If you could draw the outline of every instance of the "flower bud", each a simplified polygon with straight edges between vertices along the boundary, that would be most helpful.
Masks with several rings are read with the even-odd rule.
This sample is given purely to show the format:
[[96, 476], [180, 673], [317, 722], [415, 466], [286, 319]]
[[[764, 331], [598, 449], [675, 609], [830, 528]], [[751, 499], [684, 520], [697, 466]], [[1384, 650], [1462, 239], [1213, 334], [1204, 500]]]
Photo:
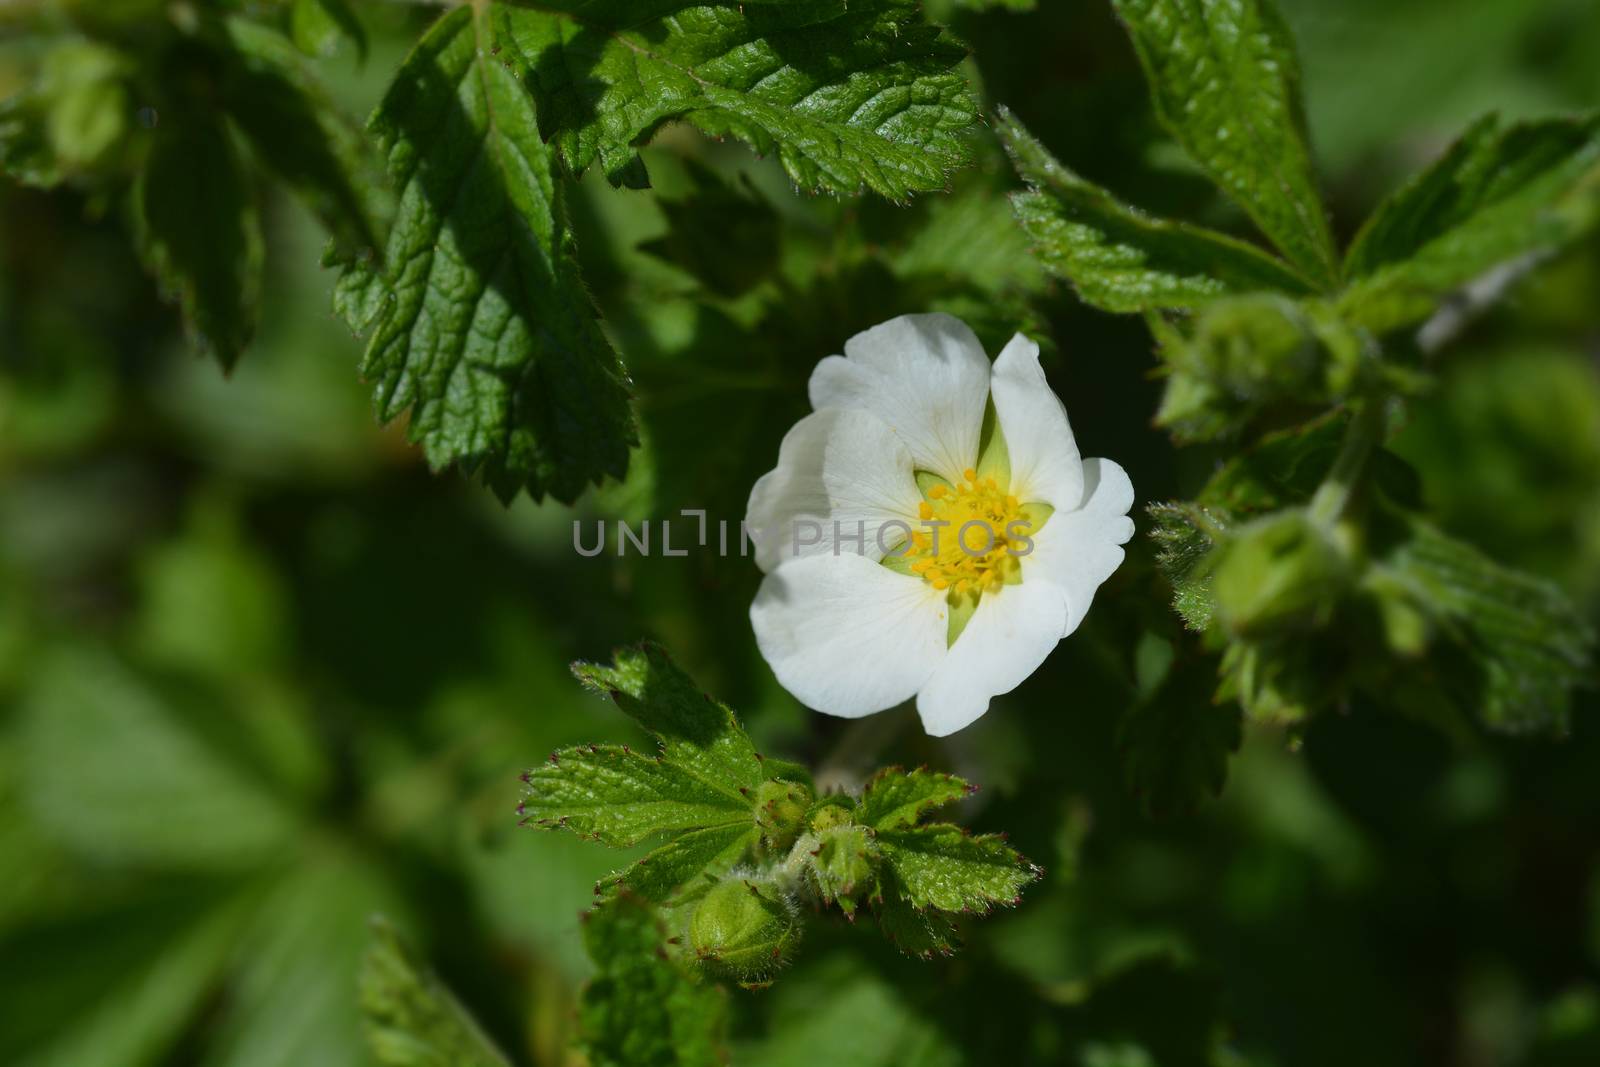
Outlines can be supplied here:
[[1231, 432], [1264, 410], [1281, 404], [1318, 406], [1354, 390], [1367, 363], [1368, 341], [1322, 305], [1270, 294], [1253, 294], [1217, 300], [1199, 313], [1187, 329], [1171, 323], [1157, 328], [1163, 357], [1171, 372], [1158, 421], [1190, 437], [1207, 438]]
[[1335, 605], [1349, 582], [1351, 567], [1349, 559], [1328, 530], [1313, 522], [1304, 511], [1296, 509], [1271, 514], [1240, 528], [1218, 548], [1212, 562], [1212, 587], [1219, 620], [1237, 637], [1269, 637], [1288, 628], [1313, 624]]
[[816, 837], [816, 848], [809, 850], [811, 876], [821, 899], [826, 903], [839, 905], [848, 918], [854, 915], [857, 898], [866, 894], [876, 882], [874, 866], [880, 851], [867, 827], [845, 824], [821, 831]]
[[854, 820], [851, 807], [841, 797], [835, 796], [823, 800], [812, 813], [809, 820], [809, 829], [814, 833], [820, 834], [838, 827], [852, 824]]
[[1193, 336], [1176, 361], [1230, 394], [1259, 398], [1283, 392], [1302, 392], [1313, 383], [1322, 356], [1306, 315], [1292, 300], [1270, 295], [1252, 295], [1217, 302], [1201, 313]]
[[806, 812], [813, 798], [811, 792], [804, 785], [777, 780], [763, 782], [755, 794], [755, 819], [764, 845], [770, 849], [781, 851], [791, 846], [804, 826]]
[[718, 883], [697, 905], [689, 923], [690, 946], [698, 963], [713, 975], [748, 985], [760, 985], [787, 961], [803, 929], [787, 902], [772, 887], [750, 882], [735, 876]]

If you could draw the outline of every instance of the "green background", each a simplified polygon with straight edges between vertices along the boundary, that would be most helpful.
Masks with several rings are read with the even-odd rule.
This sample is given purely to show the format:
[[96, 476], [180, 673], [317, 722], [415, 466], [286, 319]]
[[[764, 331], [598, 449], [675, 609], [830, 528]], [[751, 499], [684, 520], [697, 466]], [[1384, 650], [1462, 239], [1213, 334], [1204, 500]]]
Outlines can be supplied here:
[[[346, 1065], [365, 1062], [354, 979], [374, 912], [393, 918], [517, 1064], [571, 1063], [574, 995], [586, 972], [577, 926], [594, 880], [622, 859], [577, 839], [516, 829], [517, 773], [563, 743], [638, 737], [610, 704], [580, 692], [565, 664], [650, 636], [742, 715], [761, 746], [848, 784], [882, 762], [929, 763], [983, 784], [957, 817], [1010, 839], [1048, 872], [1015, 910], [972, 925], [964, 954], [935, 964], [904, 960], [870, 931], [822, 921], [770, 992], [733, 992], [733, 1063], [1403, 1066], [1600, 1063], [1600, 727], [1593, 688], [1581, 693], [1567, 740], [1457, 737], [1360, 705], [1318, 719], [1301, 738], [1249, 727], [1220, 798], [1183, 811], [1130, 787], [1122, 724], [1159, 662], [1173, 662], [1160, 698], [1209, 716], [1215, 666], [1181, 630], [1142, 536], [1078, 633], [973, 728], [935, 743], [904, 708], [855, 725], [807, 713], [779, 689], [755, 650], [745, 613], [760, 575], [742, 559], [574, 557], [570, 524], [703, 508], [731, 525], [804, 403], [808, 371], [854, 332], [898, 313], [944, 307], [968, 317], [993, 352], [1019, 326], [1046, 331], [1050, 374], [1086, 454], [1113, 457], [1130, 472], [1141, 503], [1193, 494], [1226, 450], [1174, 447], [1150, 422], [1161, 390], [1145, 326], [1085, 309], [1042, 279], [1004, 218], [1013, 177], [992, 144], [952, 192], [912, 206], [796, 197], [774, 163], [671, 129], [644, 153], [660, 197], [681, 201], [698, 185], [690, 160], [748, 182], [770, 209], [739, 228], [695, 217], [674, 228], [656, 195], [612, 192], [593, 174], [574, 197], [583, 272], [635, 381], [646, 444], [628, 481], [569, 508], [520, 500], [509, 508], [455, 474], [431, 475], [397, 428], [377, 429], [355, 368], [360, 346], [331, 312], [318, 228], [300, 206], [267, 188], [267, 277], [261, 336], [230, 377], [191, 354], [107, 206], [72, 191], [44, 194], [0, 182], [0, 1062], [22, 1064]], [[1551, 578], [1600, 618], [1600, 247], [1590, 241], [1538, 275], [1452, 347], [1393, 447], [1417, 467], [1434, 517], [1497, 560]], [[1482, 110], [1532, 116], [1600, 103], [1600, 7], [1586, 0], [1285, 0], [1304, 61], [1310, 123], [1339, 237]], [[1039, 12], [951, 13], [987, 102], [1007, 104], [1060, 159], [1154, 212], [1242, 231], [1242, 220], [1160, 137], [1132, 51], [1105, 3], [1044, 1]], [[372, 56], [320, 64], [349, 114], [363, 117], [431, 11], [368, 3]], [[782, 276], [775, 295], [708, 305], [690, 274], [641, 246], [662, 238], [673, 259], [739, 275], [771, 261]], [[0, 96], [23, 84], [32, 55], [0, 41]]]

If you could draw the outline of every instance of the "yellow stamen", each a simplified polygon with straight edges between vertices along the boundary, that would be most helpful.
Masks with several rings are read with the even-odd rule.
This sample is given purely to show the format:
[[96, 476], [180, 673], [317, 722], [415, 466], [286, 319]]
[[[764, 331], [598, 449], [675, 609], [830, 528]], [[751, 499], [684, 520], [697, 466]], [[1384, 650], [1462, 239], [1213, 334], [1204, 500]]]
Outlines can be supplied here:
[[1024, 517], [1021, 501], [993, 475], [979, 476], [974, 468], [964, 469], [962, 481], [953, 485], [941, 483], [930, 486], [918, 506], [918, 516], [927, 525], [911, 534], [909, 571], [942, 592], [947, 590], [955, 597], [978, 597], [1001, 592], [1006, 584], [1018, 580], [1021, 565], [1017, 555], [1033, 529]]

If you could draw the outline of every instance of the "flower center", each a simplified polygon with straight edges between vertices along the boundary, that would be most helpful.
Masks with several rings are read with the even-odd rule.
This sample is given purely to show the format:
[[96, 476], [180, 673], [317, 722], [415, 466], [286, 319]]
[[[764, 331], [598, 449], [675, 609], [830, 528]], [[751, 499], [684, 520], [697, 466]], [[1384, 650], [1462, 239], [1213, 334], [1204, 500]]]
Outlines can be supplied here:
[[997, 592], [1003, 585], [1021, 581], [1021, 557], [1031, 551], [1032, 520], [1016, 496], [1008, 494], [992, 475], [980, 478], [975, 470], [968, 468], [960, 482], [952, 484], [941, 481], [928, 487], [919, 508], [921, 527], [913, 531], [906, 559], [911, 573], [923, 578], [938, 590], [950, 590], [953, 595]]

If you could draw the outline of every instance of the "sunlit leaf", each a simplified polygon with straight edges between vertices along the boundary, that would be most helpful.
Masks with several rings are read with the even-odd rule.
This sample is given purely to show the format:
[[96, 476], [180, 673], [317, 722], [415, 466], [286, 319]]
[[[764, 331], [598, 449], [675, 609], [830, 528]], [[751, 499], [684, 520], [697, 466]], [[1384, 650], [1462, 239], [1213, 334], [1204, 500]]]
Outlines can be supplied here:
[[1085, 302], [1109, 311], [1129, 313], [1158, 308], [1195, 308], [1228, 294], [1267, 290], [1306, 293], [1311, 286], [1286, 264], [1246, 243], [1200, 227], [1149, 216], [1079, 177], [1049, 154], [1007, 110], [1000, 109], [998, 131], [1030, 191], [1012, 195], [1012, 204], [1019, 222], [1032, 240], [1034, 253], [1049, 271], [1067, 279]]
[[1339, 276], [1332, 238], [1307, 142], [1298, 62], [1294, 43], [1274, 0], [1114, 0], [1115, 8], [1127, 26], [1151, 87], [1157, 117], [1187, 152], [1247, 212], [1291, 261], [1319, 285], [1330, 286]]
[[881, 832], [876, 837], [886, 862], [892, 867], [908, 902], [918, 909], [935, 909], [951, 912], [986, 912], [996, 904], [1011, 905], [1019, 901], [1021, 889], [1039, 876], [1039, 869], [1023, 858], [997, 835], [973, 835], [956, 826], [938, 825]]
[[494, 41], [503, 59], [515, 64], [540, 104], [540, 127], [558, 146], [571, 171], [581, 172], [597, 159], [613, 183], [644, 181], [635, 146], [669, 120], [684, 118], [712, 136], [736, 136], [760, 152], [776, 154], [795, 183], [803, 188], [849, 194], [865, 188], [894, 199], [944, 187], [950, 171], [966, 161], [969, 151], [962, 134], [975, 120], [976, 107], [957, 66], [965, 56], [962, 47], [926, 21], [914, 0], [803, 0], [783, 3], [675, 4], [668, 13], [641, 12], [630, 3], [584, 4], [563, 0], [538, 7], [494, 2]]
[[407, 59], [372, 121], [400, 200], [381, 265], [353, 268], [361, 280], [344, 286], [365, 293], [355, 325], [372, 328], [362, 370], [375, 383], [378, 414], [386, 421], [408, 412], [408, 433], [436, 468], [453, 463], [481, 476], [504, 499], [521, 490], [570, 502], [590, 483], [624, 474], [635, 433], [624, 376], [579, 279], [562, 187], [556, 176], [550, 150], [539, 136], [534, 103], [505, 64], [492, 58], [491, 5], [457, 8], [438, 20]]

